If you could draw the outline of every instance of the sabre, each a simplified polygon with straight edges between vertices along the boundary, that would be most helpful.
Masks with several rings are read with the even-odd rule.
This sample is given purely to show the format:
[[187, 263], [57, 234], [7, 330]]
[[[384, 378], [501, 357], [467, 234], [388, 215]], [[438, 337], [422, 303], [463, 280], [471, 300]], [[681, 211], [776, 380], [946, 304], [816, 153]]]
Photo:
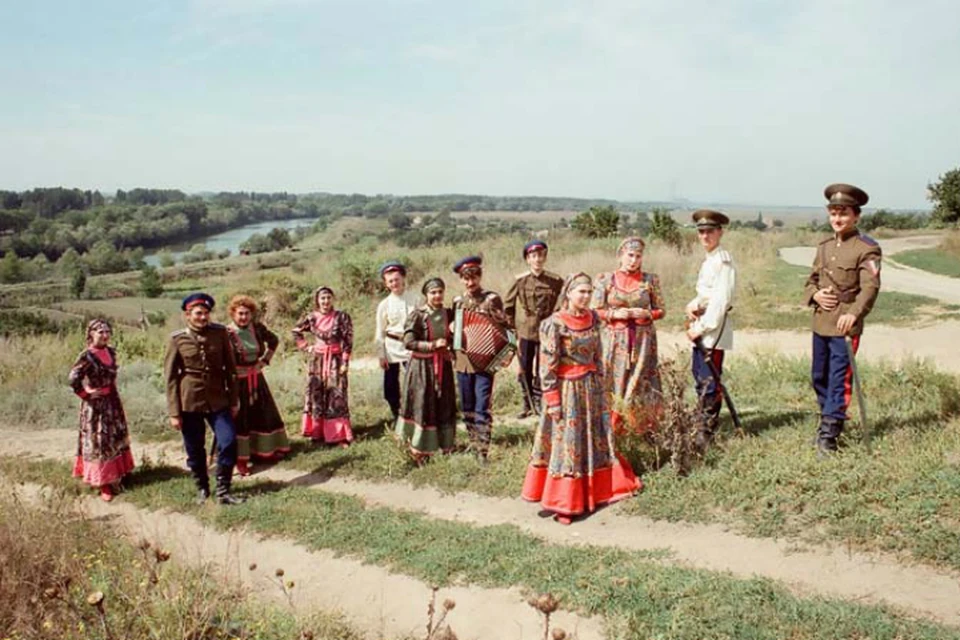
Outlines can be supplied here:
[[865, 399], [862, 392], [861, 381], [857, 366], [851, 336], [846, 336], [845, 341], [852, 374], [852, 382], [857, 399], [864, 442], [867, 450], [868, 454], [872, 454], [872, 435], [868, 425]]
[[722, 395], [729, 412], [735, 428], [742, 434], [743, 430], [739, 417], [727, 388], [722, 383], [720, 374], [716, 367], [708, 350], [704, 347], [702, 338], [698, 337], [693, 343], [695, 348], [701, 352], [713, 378], [716, 385], [721, 389]]

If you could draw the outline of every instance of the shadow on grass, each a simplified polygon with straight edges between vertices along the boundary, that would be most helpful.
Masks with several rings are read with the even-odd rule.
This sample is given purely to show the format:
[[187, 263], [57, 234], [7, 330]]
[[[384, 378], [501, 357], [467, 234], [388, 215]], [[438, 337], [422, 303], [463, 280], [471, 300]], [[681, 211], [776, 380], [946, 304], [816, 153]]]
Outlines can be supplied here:
[[[740, 420], [744, 433], [748, 435], [758, 435], [769, 430], [789, 425], [802, 420], [808, 420], [814, 425], [817, 416], [809, 411], [792, 410], [775, 413], [758, 412], [753, 414], [739, 413]], [[737, 433], [729, 414], [725, 413], [721, 421], [720, 434], [725, 434], [729, 438], [736, 437]]]
[[191, 473], [188, 470], [167, 464], [159, 465], [150, 465], [137, 467], [124, 479], [124, 486], [133, 489], [139, 487], [145, 487], [156, 484], [161, 484], [173, 480], [191, 477]]
[[335, 476], [340, 469], [346, 466], [361, 463], [369, 458], [368, 454], [354, 451], [347, 450], [344, 454], [333, 459], [326, 461], [309, 472], [290, 481], [289, 486], [296, 486], [309, 487], [325, 483]]

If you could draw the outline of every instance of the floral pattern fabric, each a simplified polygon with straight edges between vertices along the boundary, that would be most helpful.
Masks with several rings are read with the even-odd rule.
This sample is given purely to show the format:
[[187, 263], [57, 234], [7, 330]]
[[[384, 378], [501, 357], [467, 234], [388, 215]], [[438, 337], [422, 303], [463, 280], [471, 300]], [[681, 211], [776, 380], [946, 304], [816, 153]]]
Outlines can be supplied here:
[[[100, 487], [118, 482], [135, 467], [130, 447], [129, 431], [122, 403], [116, 387], [117, 368], [115, 351], [108, 346], [109, 363], [104, 362], [89, 349], [83, 351], [78, 357], [69, 374], [69, 385], [80, 399], [78, 447], [72, 474], [92, 486]], [[106, 394], [99, 397], [92, 397], [87, 389], [106, 389]]]
[[[602, 335], [605, 373], [604, 384], [608, 402], [614, 414], [614, 428], [620, 428], [623, 410], [629, 410], [634, 428], [641, 431], [655, 426], [661, 412], [662, 402], [661, 382], [658, 367], [658, 348], [655, 321], [664, 316], [664, 306], [659, 279], [655, 274], [642, 273], [638, 279], [622, 271], [597, 275], [591, 306], [596, 309], [603, 320]], [[650, 311], [653, 319], [648, 321], [630, 320], [613, 320], [608, 313], [617, 308], [641, 308]]]
[[343, 364], [349, 362], [353, 344], [353, 325], [350, 315], [338, 309], [325, 314], [314, 311], [301, 320], [293, 329], [293, 336], [299, 349], [308, 353], [307, 383], [304, 400], [302, 434], [314, 440], [329, 443], [353, 441], [348, 398], [348, 373], [341, 370]]

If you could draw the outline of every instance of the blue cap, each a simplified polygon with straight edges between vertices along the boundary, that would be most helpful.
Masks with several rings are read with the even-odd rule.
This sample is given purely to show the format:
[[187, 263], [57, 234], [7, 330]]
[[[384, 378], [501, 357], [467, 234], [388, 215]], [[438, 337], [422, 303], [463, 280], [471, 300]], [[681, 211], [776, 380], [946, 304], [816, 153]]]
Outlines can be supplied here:
[[197, 292], [189, 295], [184, 298], [181, 305], [182, 310], [186, 311], [195, 306], [200, 305], [205, 306], [208, 310], [212, 310], [215, 305], [215, 301], [213, 297], [205, 293]]
[[379, 270], [380, 277], [383, 278], [388, 273], [395, 271], [399, 271], [401, 275], [406, 276], [406, 269], [404, 265], [398, 261], [392, 260], [384, 263]]
[[526, 243], [523, 249], [523, 257], [526, 258], [527, 254], [535, 250], [540, 250], [547, 251], [549, 246], [543, 241], [538, 239], [534, 239]]
[[456, 263], [453, 268], [454, 273], [458, 274], [465, 268], [475, 267], [479, 269], [482, 265], [482, 257], [474, 255], [463, 258]]

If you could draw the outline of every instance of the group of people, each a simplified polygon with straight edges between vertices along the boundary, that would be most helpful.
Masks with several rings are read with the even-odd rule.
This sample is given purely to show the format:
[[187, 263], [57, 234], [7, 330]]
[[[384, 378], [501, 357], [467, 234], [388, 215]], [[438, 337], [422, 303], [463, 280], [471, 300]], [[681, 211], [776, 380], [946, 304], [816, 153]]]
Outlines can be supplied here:
[[[438, 452], [452, 453], [456, 441], [457, 396], [471, 451], [485, 462], [491, 442], [494, 373], [475, 364], [457, 345], [454, 317], [463, 310], [484, 316], [493, 324], [516, 333], [524, 416], [537, 415], [539, 420], [521, 496], [540, 505], [562, 523], [638, 491], [643, 484], [615, 448], [615, 433], [655, 429], [662, 413], [655, 324], [666, 313], [658, 276], [643, 269], [644, 240], [632, 236], [619, 243], [617, 270], [593, 277], [583, 272], [562, 277], [544, 270], [549, 248], [543, 240], [528, 241], [521, 252], [529, 269], [517, 276], [505, 299], [482, 286], [482, 257], [466, 256], [452, 267], [464, 291], [447, 306], [445, 281], [431, 276], [421, 288], [422, 298], [406, 288], [406, 266], [393, 260], [381, 266], [380, 275], [390, 294], [377, 306], [375, 343], [383, 375], [384, 396], [395, 418], [395, 432], [419, 465]], [[215, 300], [203, 292], [183, 299], [185, 327], [170, 336], [164, 362], [170, 425], [181, 432], [200, 501], [211, 497], [205, 448], [206, 423], [214, 430], [217, 453], [216, 500], [225, 505], [241, 501], [230, 493], [233, 473], [248, 474], [251, 459], [277, 460], [291, 450], [284, 426], [263, 374], [280, 340], [257, 319], [257, 303], [248, 296], [233, 297], [228, 308], [232, 321], [227, 327], [209, 321]], [[880, 247], [856, 228], [867, 194], [853, 185], [833, 184], [825, 189], [833, 236], [820, 244], [804, 294], [813, 311], [813, 383], [821, 412], [817, 443], [821, 453], [836, 450], [850, 398], [850, 359], [857, 349], [864, 322], [879, 292]], [[737, 273], [732, 255], [719, 245], [728, 216], [706, 208], [692, 214], [704, 255], [693, 297], [685, 308], [700, 419], [695, 442], [704, 452], [715, 436], [723, 401], [722, 373], [725, 352], [733, 347], [733, 304]], [[133, 468], [128, 429], [115, 384], [117, 365], [107, 321], [97, 320], [88, 325], [87, 346], [71, 372], [70, 382], [81, 401], [80, 443], [73, 473], [99, 489], [104, 500], [112, 499], [123, 476]], [[292, 329], [297, 348], [309, 355], [301, 433], [316, 442], [347, 446], [352, 440], [348, 386], [354, 327], [349, 314], [334, 307], [334, 291], [325, 285], [314, 292], [314, 309]]]

